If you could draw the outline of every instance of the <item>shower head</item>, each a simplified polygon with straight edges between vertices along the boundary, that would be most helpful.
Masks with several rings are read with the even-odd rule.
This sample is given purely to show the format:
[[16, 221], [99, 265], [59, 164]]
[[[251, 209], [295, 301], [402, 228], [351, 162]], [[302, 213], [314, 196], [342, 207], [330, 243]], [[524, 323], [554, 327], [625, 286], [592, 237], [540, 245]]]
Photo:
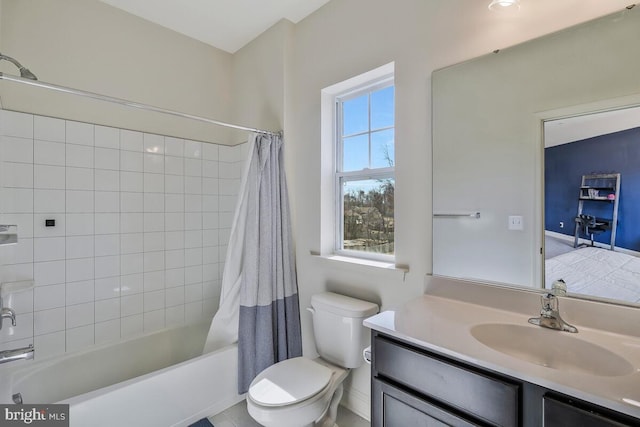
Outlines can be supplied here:
[[36, 76], [28, 69], [24, 67], [23, 67], [19, 69], [20, 71], [21, 77], [29, 79], [36, 81], [38, 80]]
[[4, 55], [0, 53], [0, 60], [6, 60], [12, 63], [18, 68], [20, 72], [20, 76], [23, 78], [34, 80], [38, 80], [36, 76], [28, 69], [23, 66], [16, 60], [8, 56]]

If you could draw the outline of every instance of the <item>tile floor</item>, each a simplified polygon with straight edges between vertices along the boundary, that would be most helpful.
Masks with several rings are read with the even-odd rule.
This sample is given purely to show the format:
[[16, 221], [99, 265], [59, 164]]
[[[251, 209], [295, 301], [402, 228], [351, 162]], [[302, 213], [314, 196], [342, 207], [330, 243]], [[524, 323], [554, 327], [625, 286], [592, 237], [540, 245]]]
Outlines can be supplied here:
[[[247, 412], [246, 403], [243, 401], [220, 413], [208, 418], [215, 427], [261, 427], [260, 424], [256, 423]], [[352, 412], [341, 406], [339, 407], [337, 423], [339, 427], [370, 427], [370, 423]]]

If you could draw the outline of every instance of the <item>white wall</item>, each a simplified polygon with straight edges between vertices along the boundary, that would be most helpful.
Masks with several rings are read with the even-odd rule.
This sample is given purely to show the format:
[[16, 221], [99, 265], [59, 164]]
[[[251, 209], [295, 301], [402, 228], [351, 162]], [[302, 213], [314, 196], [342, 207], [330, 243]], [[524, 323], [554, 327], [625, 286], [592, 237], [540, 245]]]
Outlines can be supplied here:
[[[15, 58], [28, 68], [42, 81], [103, 94], [225, 121], [230, 119], [232, 55], [124, 12], [96, 0], [2, 0], [0, 26], [0, 52]], [[0, 94], [4, 108], [8, 109], [144, 131], [185, 138], [229, 144], [227, 130], [218, 126], [146, 112], [73, 96], [2, 82], [0, 86]], [[0, 71], [20, 75], [14, 66], [2, 60]]]
[[[512, 17], [490, 13], [486, 8], [488, 1], [468, 0], [405, 0], [393, 2], [382, 0], [334, 0], [296, 25], [293, 59], [291, 120], [285, 127], [290, 155], [288, 165], [289, 181], [295, 182], [292, 197], [294, 204], [298, 274], [302, 307], [308, 306], [311, 294], [328, 289], [379, 302], [384, 310], [422, 293], [425, 274], [431, 273], [431, 182], [430, 75], [433, 70], [508, 46], [626, 6], [626, 2], [618, 0], [605, 5], [598, 1], [523, 1], [521, 13]], [[396, 86], [396, 261], [410, 267], [408, 275], [327, 261], [310, 255], [310, 251], [320, 252], [320, 191], [331, 190], [321, 187], [320, 148], [320, 95], [321, 89], [395, 60]], [[347, 392], [347, 404], [360, 413], [367, 415], [369, 393], [368, 366], [355, 371]], [[314, 353], [309, 315], [303, 311], [302, 317], [305, 353]]]
[[[289, 21], [283, 19], [234, 54], [232, 70], [233, 88], [232, 117], [234, 123], [250, 127], [276, 131], [284, 129], [285, 113], [285, 96], [289, 73], [287, 69], [287, 61], [291, 56], [291, 42], [295, 25]], [[235, 142], [240, 141], [246, 141], [246, 133], [234, 132], [231, 140]]]
[[[224, 259], [247, 144], [232, 147], [22, 113], [0, 110], [0, 224], [18, 224], [18, 244], [0, 247], [0, 283], [33, 280], [35, 289], [10, 296], [4, 301], [17, 312], [17, 326], [12, 328], [7, 321], [0, 332], [0, 350], [35, 344], [37, 359], [183, 324], [210, 319], [217, 310]], [[45, 227], [45, 219], [55, 219], [55, 227]]]

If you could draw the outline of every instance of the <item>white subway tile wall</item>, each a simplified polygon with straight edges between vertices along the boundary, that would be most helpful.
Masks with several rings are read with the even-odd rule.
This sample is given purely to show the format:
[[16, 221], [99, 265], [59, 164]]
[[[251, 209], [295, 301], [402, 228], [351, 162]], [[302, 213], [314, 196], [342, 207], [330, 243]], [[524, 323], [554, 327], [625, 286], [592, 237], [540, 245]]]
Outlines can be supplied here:
[[[34, 279], [36, 288], [7, 296], [3, 302], [17, 312], [16, 327], [5, 321], [0, 332], [0, 351], [34, 343], [38, 359], [184, 324], [210, 319], [217, 309], [226, 250], [248, 144], [232, 147], [22, 113], [0, 110], [0, 224], [18, 224], [18, 245], [0, 246], [0, 283]], [[55, 220], [55, 226], [45, 226], [45, 220]]]

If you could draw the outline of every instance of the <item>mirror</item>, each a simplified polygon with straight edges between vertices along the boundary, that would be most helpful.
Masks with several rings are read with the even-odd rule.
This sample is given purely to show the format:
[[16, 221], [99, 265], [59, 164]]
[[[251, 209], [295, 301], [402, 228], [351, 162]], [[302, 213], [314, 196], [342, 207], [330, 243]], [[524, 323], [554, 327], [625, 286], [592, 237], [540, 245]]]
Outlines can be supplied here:
[[632, 107], [562, 119], [551, 120], [544, 123], [544, 234], [545, 280], [546, 288], [551, 288], [555, 280], [562, 278], [568, 286], [569, 292], [635, 303], [640, 303], [640, 224], [637, 220], [640, 195], [637, 189], [640, 185], [640, 107]]
[[[545, 149], [542, 141], [554, 138], [546, 130], [571, 117], [589, 117], [596, 113], [640, 105], [640, 57], [637, 53], [637, 42], [640, 38], [640, 8], [632, 8], [510, 48], [433, 72], [433, 274], [536, 289], [545, 287], [545, 230], [545, 211], [553, 223], [561, 223], [571, 231], [560, 232], [549, 226], [549, 231], [566, 235], [569, 240], [574, 235], [581, 183], [572, 184], [573, 190], [566, 196], [568, 205], [561, 220], [553, 217], [545, 203]], [[573, 277], [552, 277], [551, 281], [561, 278], [567, 281], [570, 295], [583, 296], [630, 304], [637, 303], [615, 292], [604, 289], [592, 293], [585, 287], [578, 289], [572, 286]], [[616, 241], [621, 244], [623, 230], [634, 218], [621, 213], [618, 223]], [[611, 229], [600, 232], [594, 242], [607, 242]], [[603, 173], [607, 167], [593, 167], [580, 174]], [[590, 243], [590, 235], [581, 235], [578, 243]], [[580, 231], [594, 230], [580, 223]], [[590, 185], [609, 188], [611, 183]], [[620, 191], [620, 200], [624, 201], [625, 193]], [[601, 220], [604, 214], [598, 213], [594, 216]], [[546, 203], [553, 205], [558, 203], [555, 199]], [[616, 282], [616, 287], [630, 284]]]

